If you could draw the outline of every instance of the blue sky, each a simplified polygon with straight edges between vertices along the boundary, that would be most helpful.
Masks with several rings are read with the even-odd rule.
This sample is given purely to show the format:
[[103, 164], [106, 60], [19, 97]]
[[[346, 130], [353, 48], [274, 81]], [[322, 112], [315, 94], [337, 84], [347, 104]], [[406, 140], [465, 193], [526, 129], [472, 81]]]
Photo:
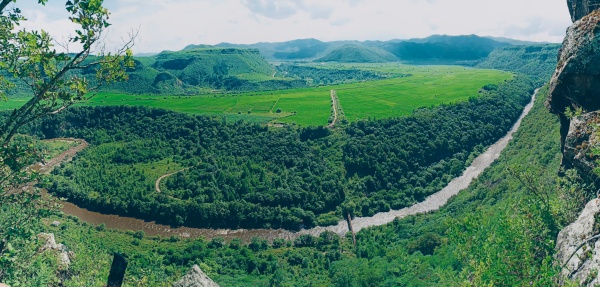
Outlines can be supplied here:
[[[140, 30], [134, 49], [136, 53], [178, 50], [189, 44], [216, 44], [222, 42], [242, 43], [273, 42], [304, 38], [316, 38], [324, 41], [341, 40], [382, 40], [416, 38], [437, 34], [459, 35], [470, 34], [504, 37], [534, 41], [561, 42], [570, 21], [566, 0], [105, 0], [105, 5], [112, 13], [110, 20], [112, 25], [105, 39], [109, 48], [118, 46], [131, 30]], [[72, 33], [72, 26], [66, 18], [64, 11], [65, 0], [50, 0], [46, 7], [38, 5], [32, 0], [19, 0], [16, 4], [30, 20], [25, 27], [32, 29], [45, 29], [60, 41]]]

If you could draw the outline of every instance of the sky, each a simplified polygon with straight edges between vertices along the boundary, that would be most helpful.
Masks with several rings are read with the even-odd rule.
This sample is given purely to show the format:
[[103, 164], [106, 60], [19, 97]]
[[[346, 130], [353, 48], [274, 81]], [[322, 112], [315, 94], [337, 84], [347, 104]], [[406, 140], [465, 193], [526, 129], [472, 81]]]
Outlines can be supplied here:
[[[562, 42], [566, 29], [571, 23], [566, 0], [105, 0], [104, 5], [112, 12], [109, 21], [112, 25], [104, 38], [108, 49], [119, 47], [132, 31], [137, 31], [134, 53], [149, 53], [167, 50], [179, 50], [190, 44], [217, 44], [223, 42], [246, 44], [260, 42], [278, 42], [296, 39], [314, 38], [324, 41], [347, 40], [381, 40], [421, 38], [435, 34], [495, 36], [531, 41]], [[68, 19], [64, 7], [66, 0], [49, 0], [45, 7], [32, 0], [20, 0], [15, 3], [29, 20], [23, 27], [30, 29], [44, 29], [60, 42], [73, 34], [73, 26]]]

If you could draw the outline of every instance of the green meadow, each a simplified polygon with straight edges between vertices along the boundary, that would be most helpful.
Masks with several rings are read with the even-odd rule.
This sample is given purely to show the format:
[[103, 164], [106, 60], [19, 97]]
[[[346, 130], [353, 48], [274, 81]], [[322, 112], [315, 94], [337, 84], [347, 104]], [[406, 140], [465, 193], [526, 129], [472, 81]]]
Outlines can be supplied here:
[[[192, 114], [225, 116], [231, 120], [245, 120], [260, 122], [294, 123], [303, 126], [311, 126], [326, 125], [331, 112], [330, 90], [335, 89], [348, 120], [353, 121], [368, 118], [385, 118], [402, 116], [410, 114], [417, 108], [459, 102], [478, 95], [478, 91], [487, 84], [497, 84], [514, 77], [511, 73], [494, 70], [473, 69], [455, 66], [416, 66], [396, 64], [314, 64], [310, 66], [328, 69], [363, 69], [386, 74], [392, 78], [382, 80], [320, 87], [227, 95], [219, 94], [191, 96], [133, 95], [114, 93], [100, 93], [81, 105], [88, 106], [131, 105], [154, 107]], [[12, 99], [1, 104], [0, 109], [12, 109], [23, 104], [24, 99]]]

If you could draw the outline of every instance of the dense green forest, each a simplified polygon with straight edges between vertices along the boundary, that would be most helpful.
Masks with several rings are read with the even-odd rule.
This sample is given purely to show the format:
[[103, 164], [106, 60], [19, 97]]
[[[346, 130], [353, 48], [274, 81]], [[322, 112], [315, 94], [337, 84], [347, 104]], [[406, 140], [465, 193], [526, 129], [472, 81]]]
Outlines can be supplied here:
[[[353, 123], [341, 130], [332, 130], [320, 127], [272, 129], [243, 121], [227, 122], [223, 119], [180, 114], [163, 110], [134, 107], [75, 108], [39, 123], [36, 133], [44, 138], [73, 137], [87, 139], [93, 146], [82, 152], [74, 161], [56, 169], [48, 186], [51, 192], [90, 209], [193, 227], [258, 227], [295, 229], [336, 223], [345, 211], [358, 216], [368, 216], [377, 212], [409, 206], [440, 189], [454, 177], [462, 173], [473, 157], [508, 131], [529, 99], [534, 87], [526, 77], [518, 76], [511, 81], [482, 89], [479, 96], [461, 103], [417, 110], [412, 116], [380, 120], [366, 120]], [[155, 191], [154, 182], [160, 174], [150, 166], [159, 162], [173, 168], [190, 168], [168, 178], [161, 193]]]

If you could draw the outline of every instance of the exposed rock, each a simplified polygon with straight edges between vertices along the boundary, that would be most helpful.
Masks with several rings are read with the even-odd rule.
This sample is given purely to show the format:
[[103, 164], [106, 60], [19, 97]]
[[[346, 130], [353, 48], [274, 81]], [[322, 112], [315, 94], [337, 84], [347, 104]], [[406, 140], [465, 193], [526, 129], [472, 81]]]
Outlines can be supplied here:
[[53, 221], [51, 224], [52, 226], [57, 227], [62, 223], [58, 221]]
[[594, 31], [600, 31], [600, 11], [597, 10], [577, 21], [567, 31], [567, 35], [563, 43], [560, 54], [557, 68], [550, 83], [550, 94], [547, 105], [551, 112], [559, 115], [561, 122], [561, 147], [563, 151], [570, 124], [570, 118], [564, 113], [568, 109], [573, 111], [580, 109], [586, 112], [600, 110], [600, 34]]
[[[598, 276], [598, 269], [600, 265], [600, 241], [592, 238], [599, 233], [600, 224], [596, 219], [600, 219], [600, 199], [594, 199], [588, 203], [578, 219], [559, 233], [556, 247], [557, 251], [556, 258], [561, 266], [565, 266], [562, 273], [565, 277], [574, 280], [583, 286], [594, 286], [600, 283]], [[587, 243], [577, 251], [575, 255], [571, 256], [581, 244], [587, 241]]]
[[571, 119], [569, 131], [565, 141], [564, 154], [564, 161], [567, 161], [580, 171], [583, 175], [593, 179], [592, 171], [596, 166], [595, 162], [598, 158], [597, 156], [593, 155], [591, 149], [599, 144], [599, 139], [597, 133], [598, 126], [600, 125], [600, 111], [595, 111]]
[[600, 0], [567, 0], [569, 11], [571, 15], [572, 21], [574, 22], [582, 18], [600, 7]]
[[217, 287], [220, 286], [213, 281], [202, 271], [198, 265], [194, 265], [191, 270], [172, 286], [177, 287]]
[[39, 239], [44, 241], [43, 245], [39, 251], [40, 253], [44, 252], [48, 250], [54, 250], [58, 252], [59, 261], [62, 267], [68, 268], [71, 263], [70, 259], [74, 256], [73, 252], [69, 251], [65, 245], [56, 243], [54, 233], [41, 233], [37, 235]]

